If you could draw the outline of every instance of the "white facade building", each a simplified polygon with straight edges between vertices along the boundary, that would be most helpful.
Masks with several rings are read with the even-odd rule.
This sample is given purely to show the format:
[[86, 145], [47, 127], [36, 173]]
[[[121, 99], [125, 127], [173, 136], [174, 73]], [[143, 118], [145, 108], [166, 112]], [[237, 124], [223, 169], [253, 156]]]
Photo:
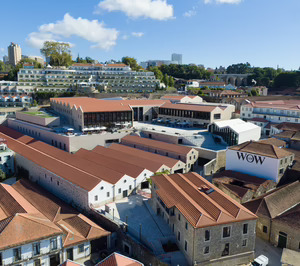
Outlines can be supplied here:
[[250, 141], [236, 146], [230, 147], [226, 152], [226, 170], [231, 170], [258, 177], [275, 181], [277, 184], [283, 175], [288, 166], [292, 165], [294, 158], [294, 154], [285, 150], [270, 144], [255, 142]]
[[20, 46], [19, 45], [12, 42], [8, 47], [8, 61], [10, 65], [16, 66], [22, 58], [22, 51]]
[[226, 142], [228, 146], [236, 145], [252, 140], [257, 141], [260, 139], [261, 135], [261, 128], [258, 126], [249, 122], [246, 122], [240, 119], [230, 119], [232, 120], [227, 120], [215, 122], [211, 125], [209, 126], [209, 130], [211, 133], [216, 135], [222, 137], [222, 140]]
[[166, 95], [160, 98], [163, 100], [168, 100], [172, 103], [192, 103], [196, 104], [204, 102], [203, 101], [203, 99], [199, 96], [180, 95], [179, 95]]

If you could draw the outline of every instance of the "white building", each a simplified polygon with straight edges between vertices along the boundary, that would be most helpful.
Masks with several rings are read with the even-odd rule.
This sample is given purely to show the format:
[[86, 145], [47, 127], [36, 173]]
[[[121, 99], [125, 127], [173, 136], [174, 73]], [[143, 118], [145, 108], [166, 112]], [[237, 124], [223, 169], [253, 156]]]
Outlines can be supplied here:
[[0, 221], [1, 225], [0, 244], [0, 265], [26, 265], [31, 266], [42, 265], [47, 266], [58, 265], [67, 259], [77, 260], [88, 257], [91, 253], [95, 239], [106, 247], [110, 233], [97, 225], [74, 209], [28, 180], [22, 179], [13, 185], [0, 184]]
[[[278, 100], [276, 101], [258, 101], [243, 105], [241, 108], [241, 113], [240, 118], [246, 120], [252, 120], [256, 123], [255, 119], [262, 119], [268, 122], [263, 124], [262, 129], [263, 134], [268, 136], [270, 133], [270, 128], [269, 123], [275, 123], [277, 124], [285, 122], [300, 123], [300, 100]], [[263, 122], [257, 121], [259, 123]]]
[[199, 86], [200, 86], [198, 81], [190, 80], [188, 80], [185, 87], [186, 89], [191, 88], [199, 88]]
[[44, 61], [43, 57], [37, 56], [28, 56], [28, 60], [29, 59], [33, 60], [39, 63], [43, 66], [44, 65]]
[[21, 47], [19, 45], [12, 42], [11, 43], [8, 47], [8, 61], [10, 65], [16, 66], [22, 58], [22, 54]]
[[209, 132], [216, 135], [221, 137], [223, 141], [224, 141], [230, 146], [239, 144], [252, 140], [257, 141], [260, 139], [261, 135], [261, 128], [258, 126], [249, 122], [246, 122], [240, 119], [230, 119], [232, 120], [227, 120], [215, 122], [211, 125], [209, 127]]
[[287, 168], [288, 167], [293, 164], [294, 154], [276, 146], [270, 144], [259, 142], [250, 141], [239, 145], [228, 148], [226, 152], [226, 170], [231, 170], [239, 172], [246, 174], [255, 176], [266, 179], [272, 180], [278, 183]]
[[182, 95], [166, 95], [160, 98], [163, 100], [168, 100], [172, 103], [192, 103], [196, 104], [204, 102], [203, 101], [203, 100], [200, 96]]
[[171, 61], [177, 61], [179, 65], [180, 64], [181, 66], [182, 62], [182, 54], [178, 54], [174, 53], [171, 55]]

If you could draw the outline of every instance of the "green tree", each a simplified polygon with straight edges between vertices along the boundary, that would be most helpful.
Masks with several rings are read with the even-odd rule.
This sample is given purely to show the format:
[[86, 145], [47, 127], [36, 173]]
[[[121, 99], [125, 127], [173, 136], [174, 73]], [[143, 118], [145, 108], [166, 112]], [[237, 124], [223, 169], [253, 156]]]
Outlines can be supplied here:
[[5, 180], [6, 176], [5, 172], [3, 172], [0, 168], [0, 179], [1, 181]]
[[70, 44], [61, 42], [46, 41], [43, 46], [40, 50], [41, 54], [45, 56], [46, 58], [50, 56], [50, 64], [56, 66], [65, 66], [67, 67], [71, 65], [73, 61], [72, 62], [72, 58], [70, 48]]
[[162, 82], [163, 80], [163, 82], [166, 86], [167, 87], [168, 87], [169, 81], [169, 76], [166, 74], [164, 74], [163, 78]]
[[142, 69], [142, 67], [138, 65], [138, 64], [135, 58], [130, 57], [126, 56], [128, 57], [123, 57], [122, 59], [122, 63], [126, 64], [126, 65], [130, 66], [131, 69], [135, 71], [138, 71]]
[[173, 77], [171, 76], [169, 76], [169, 80], [168, 83], [169, 87], [174, 87], [175, 86], [175, 82]]
[[151, 67], [150, 66], [149, 71], [154, 72], [154, 74], [156, 78], [157, 79], [161, 81], [162, 81], [164, 76], [162, 72], [161, 72], [157, 66], [153, 67]]
[[251, 91], [251, 96], [258, 96], [258, 94], [257, 90], [253, 89]]

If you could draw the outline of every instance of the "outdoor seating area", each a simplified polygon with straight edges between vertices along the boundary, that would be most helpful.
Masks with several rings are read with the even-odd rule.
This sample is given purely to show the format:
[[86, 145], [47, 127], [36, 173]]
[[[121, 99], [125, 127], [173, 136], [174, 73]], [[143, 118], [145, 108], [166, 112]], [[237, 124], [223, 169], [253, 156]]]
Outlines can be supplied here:
[[152, 120], [152, 124], [162, 125], [170, 127], [179, 128], [187, 128], [194, 127], [194, 125], [192, 123], [188, 122], [183, 122], [179, 120], [175, 119], [175, 121], [171, 121], [170, 119], [157, 118]]

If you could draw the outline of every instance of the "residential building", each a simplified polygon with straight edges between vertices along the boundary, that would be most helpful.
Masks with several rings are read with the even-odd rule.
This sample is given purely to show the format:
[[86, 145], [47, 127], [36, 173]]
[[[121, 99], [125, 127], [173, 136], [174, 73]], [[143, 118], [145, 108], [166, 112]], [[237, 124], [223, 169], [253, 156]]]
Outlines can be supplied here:
[[166, 103], [159, 108], [159, 118], [165, 121], [172, 122], [176, 122], [187, 123], [191, 125], [200, 126], [206, 126], [218, 120], [226, 120], [231, 119], [234, 111], [232, 108], [226, 105], [212, 105], [204, 103], [202, 104], [176, 104]]
[[161, 97], [161, 100], [168, 100], [172, 103], [192, 103], [196, 104], [204, 102], [203, 101], [203, 100], [200, 96], [182, 95], [166, 95]]
[[242, 144], [235, 146], [230, 147], [226, 152], [226, 170], [231, 170], [267, 179], [272, 180], [277, 183], [278, 183], [288, 167], [292, 165], [294, 160], [294, 154], [282, 148], [280, 148], [271, 144], [252, 141], [249, 141]]
[[199, 88], [199, 82], [194, 80], [188, 80], [186, 83], [185, 89], [186, 87], [186, 89], [193, 88]]
[[[15, 152], [15, 161], [17, 170], [25, 173], [30, 180], [37, 183], [68, 203], [73, 205], [80, 209], [88, 211], [92, 208], [103, 206], [105, 203], [126, 197], [140, 187], [142, 182], [150, 178], [154, 171], [151, 171], [146, 168], [138, 175], [134, 177], [130, 176], [126, 171], [119, 169], [115, 170], [116, 166], [105, 166], [68, 153], [25, 135], [0, 125], [0, 137], [6, 139], [8, 147]], [[115, 164], [118, 165], [118, 159], [115, 157]], [[151, 160], [150, 166], [155, 165]], [[164, 165], [161, 162], [160, 166]]]
[[121, 139], [121, 144], [129, 146], [138, 149], [173, 158], [179, 160], [183, 161], [186, 165], [186, 172], [187, 172], [193, 169], [193, 165], [197, 162], [198, 158], [198, 151], [191, 147], [168, 143], [147, 138], [142, 138], [138, 136], [129, 135]]
[[113, 253], [95, 265], [98, 266], [144, 266], [144, 264], [143, 264], [138, 261], [131, 258], [125, 256], [116, 252]]
[[241, 107], [241, 116], [240, 114], [241, 119], [248, 120], [255, 118], [263, 119], [269, 122], [264, 124], [262, 128], [262, 132], [266, 135], [270, 135], [270, 131], [269, 123], [274, 123], [278, 124], [283, 122], [300, 123], [300, 100], [278, 100], [276, 101], [256, 101], [246, 104]]
[[178, 54], [174, 53], [171, 55], [171, 61], [177, 61], [177, 63], [181, 65], [182, 63], [182, 54]]
[[225, 193], [235, 200], [240, 203], [244, 203], [258, 197], [272, 189], [276, 187], [277, 183], [271, 180], [268, 180], [249, 175], [234, 171], [229, 170], [225, 170], [218, 173], [214, 174], [213, 179], [213, 184]]
[[17, 95], [13, 96], [7, 95], [0, 95], [0, 107], [28, 107], [32, 104], [33, 100], [31, 96], [27, 95]]
[[[230, 146], [241, 144], [247, 141], [253, 140], [258, 141], [261, 136], [261, 128], [249, 122], [246, 122], [240, 119], [230, 119], [232, 120], [227, 120], [215, 122], [209, 126], [209, 132], [221, 138], [219, 141], [227, 142], [225, 143]], [[218, 139], [216, 137], [216, 142]]]
[[255, 231], [257, 216], [232, 199], [208, 181], [196, 173], [191, 172], [186, 174], [180, 174], [152, 176], [152, 196], [150, 204], [154, 211], [166, 221], [172, 229], [176, 237], [178, 247], [184, 253], [189, 265], [236, 265], [246, 263], [254, 257], [255, 235]]
[[203, 92], [209, 96], [216, 99], [223, 101], [223, 99], [230, 98], [244, 98], [248, 97], [248, 94], [243, 92], [228, 90], [204, 90]]
[[226, 84], [224, 83], [226, 82], [220, 81], [203, 81], [199, 83], [199, 88], [217, 89], [225, 89]]
[[268, 94], [268, 88], [264, 86], [260, 86], [250, 87], [246, 86], [248, 87], [243, 87], [242, 89], [249, 93], [251, 93], [254, 89], [258, 94], [258, 96], [267, 96]]
[[271, 125], [271, 135], [275, 138], [279, 140], [285, 141], [287, 143], [288, 147], [293, 149], [300, 150], [300, 124], [294, 123], [289, 123], [285, 122], [280, 124]]
[[8, 63], [14, 66], [16, 66], [22, 58], [22, 54], [21, 47], [19, 45], [12, 42], [11, 43], [8, 47]]
[[0, 221], [1, 225], [0, 244], [0, 265], [41, 265], [50, 266], [59, 264], [66, 259], [76, 260], [84, 258], [90, 255], [93, 249], [103, 250], [107, 250], [109, 242], [108, 239], [110, 233], [97, 225], [85, 216], [29, 180], [25, 179], [21, 179], [12, 186], [1, 183], [0, 186]]
[[277, 188], [258, 198], [243, 204], [243, 205], [258, 216], [256, 231], [257, 236], [280, 248], [288, 248], [294, 250], [299, 251], [300, 237], [300, 182], [296, 180], [296, 182]]
[[4, 139], [0, 139], [0, 169], [8, 176], [13, 174], [14, 172], [14, 152], [7, 147], [7, 141]]
[[41, 64], [43, 68], [44, 64], [44, 58], [39, 56], [28, 56], [28, 60], [29, 59], [36, 61], [36, 62]]
[[88, 64], [76, 63], [67, 69], [65, 68], [55, 68], [49, 67], [42, 69], [29, 69], [23, 68], [18, 71], [18, 85], [23, 86], [32, 86], [37, 87], [37, 90], [43, 90], [46, 88], [55, 88], [57, 87], [67, 89], [82, 85], [98, 88], [101, 90], [107, 90], [123, 92], [141, 92], [145, 91], [149, 92], [153, 92], [159, 84], [159, 82], [155, 77], [153, 72], [142, 72], [132, 71], [130, 67], [124, 64]]
[[259, 140], [260, 143], [270, 144], [276, 146], [280, 148], [286, 148], [287, 145], [285, 141], [275, 138], [271, 137], [273, 138], [270, 138]]
[[99, 131], [103, 126], [107, 127], [111, 127], [112, 124], [116, 124], [130, 127], [132, 126], [133, 113], [131, 107], [127, 104], [123, 104], [122, 101], [110, 101], [100, 100], [92, 98], [82, 97], [75, 97], [71, 98], [51, 98], [50, 100], [51, 108], [62, 116], [66, 119], [68, 124], [71, 125], [76, 129], [80, 131], [84, 131], [95, 130], [96, 127]]

